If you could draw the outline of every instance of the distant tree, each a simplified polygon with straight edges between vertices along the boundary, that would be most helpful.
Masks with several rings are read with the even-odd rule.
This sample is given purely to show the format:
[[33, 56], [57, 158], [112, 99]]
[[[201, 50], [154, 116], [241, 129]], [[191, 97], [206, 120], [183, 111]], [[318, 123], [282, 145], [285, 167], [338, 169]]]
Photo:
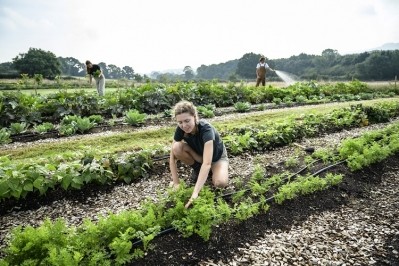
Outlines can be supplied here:
[[308, 71], [313, 73], [313, 69], [315, 68], [315, 64], [314, 61], [316, 57], [316, 56], [302, 53], [296, 56], [291, 56], [290, 58], [286, 59], [280, 59], [274, 60], [276, 70], [281, 70], [294, 74], [298, 76], [307, 75]]
[[395, 76], [399, 75], [399, 50], [395, 50], [393, 51], [375, 51], [371, 53], [369, 57], [363, 62], [356, 65], [356, 69], [360, 79], [367, 80], [392, 80]]
[[188, 80], [193, 79], [195, 75], [194, 76], [194, 72], [191, 67], [192, 66], [185, 66], [183, 70], [184, 74], [184, 75], [187, 81]]
[[237, 75], [235, 74], [233, 74], [227, 79], [231, 82], [237, 82], [238, 80]]
[[[239, 77], [244, 78], [251, 79], [256, 78], [255, 69], [261, 55], [260, 54], [250, 53], [246, 53], [248, 54], [244, 54], [242, 58], [238, 61], [236, 73]], [[266, 61], [267, 63], [267, 59], [266, 57]]]
[[135, 75], [133, 68], [129, 66], [124, 66], [122, 69], [122, 77], [125, 78], [130, 79], [134, 79], [134, 75]]
[[229, 80], [230, 76], [235, 75], [237, 67], [238, 61], [238, 59], [234, 59], [236, 60], [231, 60], [224, 63], [216, 64], [208, 65], [210, 66], [202, 65], [197, 68], [197, 73], [196, 77], [199, 79], [204, 79], [211, 80], [215, 79], [224, 80]]
[[322, 51], [321, 57], [319, 56], [316, 58], [315, 63], [319, 68], [327, 68], [333, 66], [337, 63], [337, 59], [338, 59], [340, 55], [338, 54], [337, 50], [331, 49], [326, 49]]
[[158, 77], [158, 76], [162, 75], [162, 73], [158, 71], [152, 71], [150, 74], [150, 78], [157, 79]]
[[32, 77], [36, 74], [41, 74], [44, 78], [53, 79], [57, 76], [61, 74], [61, 68], [60, 63], [55, 54], [49, 51], [45, 51], [40, 49], [30, 48], [26, 54], [22, 53], [17, 56], [13, 59], [13, 64], [16, 70], [18, 70], [20, 74], [25, 73]]
[[144, 77], [137, 73], [135, 73], [133, 77], [135, 81], [140, 82], [144, 81], [143, 80], [146, 76], [145, 74]]
[[4, 63], [0, 63], [0, 78], [15, 78], [19, 77], [19, 73], [18, 72], [14, 67], [12, 62], [6, 62]]
[[64, 57], [58, 57], [59, 62], [60, 60], [61, 67], [61, 71], [62, 75], [71, 76], [85, 76], [86, 72], [86, 67], [84, 63], [82, 63], [78, 60], [72, 57], [62, 58]]
[[122, 70], [117, 66], [113, 64], [111, 64], [107, 66], [107, 68], [108, 78], [113, 79], [117, 79], [122, 78]]
[[98, 63], [98, 64], [102, 71], [106, 79], [107, 78], [109, 77], [108, 71], [107, 64], [103, 62], [102, 62]]

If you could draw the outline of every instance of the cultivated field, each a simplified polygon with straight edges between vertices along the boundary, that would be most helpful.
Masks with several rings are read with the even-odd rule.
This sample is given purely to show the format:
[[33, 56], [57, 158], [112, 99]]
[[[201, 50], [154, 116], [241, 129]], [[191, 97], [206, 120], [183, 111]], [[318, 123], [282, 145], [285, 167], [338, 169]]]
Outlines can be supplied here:
[[[206, 203], [199, 201], [189, 210], [179, 209], [179, 200], [190, 193], [190, 170], [183, 165], [179, 165], [180, 176], [187, 186], [177, 195], [169, 189], [170, 177], [167, 156], [175, 125], [170, 117], [135, 126], [124, 125], [116, 128], [105, 127], [101, 130], [80, 134], [30, 141], [21, 139], [0, 146], [0, 158], [8, 157], [11, 162], [2, 162], [0, 181], [5, 178], [5, 174], [16, 164], [46, 161], [42, 165], [60, 163], [70, 173], [75, 173], [72, 168], [79, 168], [83, 159], [92, 159], [83, 163], [86, 170], [99, 167], [98, 176], [116, 171], [121, 175], [122, 159], [112, 156], [123, 156], [137, 153], [142, 149], [153, 149], [158, 152], [151, 154], [151, 168], [141, 166], [143, 175], [128, 182], [111, 176], [111, 182], [82, 182], [80, 187], [56, 185], [40, 195], [39, 191], [33, 191], [24, 198], [9, 197], [0, 199], [0, 259], [0, 265], [31, 260], [34, 265], [84, 265], [78, 262], [97, 261], [99, 265], [216, 265], [398, 265], [399, 239], [399, 156], [395, 145], [399, 140], [394, 127], [399, 125], [397, 106], [399, 102], [397, 96], [367, 100], [334, 102], [305, 105], [287, 105], [244, 112], [231, 111], [232, 108], [216, 108], [216, 117], [207, 118], [221, 133], [229, 152], [229, 187], [222, 191], [213, 189], [208, 183], [202, 196]], [[134, 215], [130, 211], [144, 214], [138, 224], [157, 216], [151, 227], [134, 236], [133, 229], [125, 228]], [[362, 138], [368, 134], [375, 136], [371, 145], [365, 137], [360, 144], [346, 141]], [[86, 251], [89, 241], [94, 249], [105, 243], [96, 254]], [[47, 255], [45, 259], [33, 261], [39, 251]], [[115, 236], [108, 240], [108, 230], [115, 225]], [[191, 230], [185, 217], [196, 217]], [[80, 234], [84, 234], [87, 243], [76, 241]], [[11, 232], [19, 226], [26, 235]], [[366, 158], [368, 162], [355, 161], [356, 156]], [[170, 225], [164, 217], [176, 217]], [[392, 84], [369, 85], [384, 88]], [[66, 227], [54, 222], [61, 218]], [[213, 217], [206, 217], [207, 212], [213, 212]], [[46, 225], [48, 218], [55, 226]], [[387, 139], [387, 146], [379, 143]], [[102, 251], [107, 255], [103, 258], [99, 255]], [[150, 206], [155, 213], [149, 215]], [[143, 253], [133, 253], [139, 248]], [[85, 170], [78, 170], [83, 177]], [[224, 220], [217, 215], [230, 218]], [[43, 228], [39, 232], [32, 228]], [[40, 168], [43, 173], [49, 169]], [[42, 174], [49, 179], [53, 176]]]

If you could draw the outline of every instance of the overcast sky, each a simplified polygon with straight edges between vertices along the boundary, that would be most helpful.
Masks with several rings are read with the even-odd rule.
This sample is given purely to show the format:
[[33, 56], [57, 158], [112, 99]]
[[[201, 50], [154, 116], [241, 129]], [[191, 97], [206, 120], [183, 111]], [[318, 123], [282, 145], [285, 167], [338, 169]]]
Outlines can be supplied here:
[[116, 0], [112, 1], [98, 0], [0, 0], [0, 62], [7, 62], [19, 54], [27, 52], [30, 47], [53, 52], [56, 56], [73, 57], [82, 62], [88, 59], [95, 63], [103, 62], [121, 67], [130, 65], [136, 72], [141, 74], [169, 69], [182, 69], [186, 66], [191, 66], [194, 70], [201, 65], [217, 64], [240, 58], [247, 52], [263, 54], [270, 59], [285, 58], [302, 53], [320, 55], [323, 50], [329, 48], [337, 50], [341, 54], [363, 51], [378, 47], [386, 43], [399, 43], [399, 0], [226, 0]]

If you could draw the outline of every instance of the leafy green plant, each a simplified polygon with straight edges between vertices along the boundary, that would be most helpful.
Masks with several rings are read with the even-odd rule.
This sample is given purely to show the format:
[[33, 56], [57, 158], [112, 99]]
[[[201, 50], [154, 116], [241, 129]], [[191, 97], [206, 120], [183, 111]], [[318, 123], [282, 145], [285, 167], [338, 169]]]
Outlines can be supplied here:
[[10, 133], [9, 129], [5, 128], [1, 128], [0, 131], [0, 144], [6, 144], [11, 142], [12, 141], [10, 137], [11, 133]]
[[104, 122], [104, 117], [100, 115], [92, 115], [88, 117], [90, 121], [96, 123], [94, 124], [98, 124]]
[[282, 103], [282, 102], [281, 98], [273, 98], [272, 101], [274, 104], [278, 105]]
[[[61, 219], [56, 220], [53, 224], [48, 218], [40, 227], [36, 228], [29, 226], [23, 229], [20, 225], [13, 230], [13, 240], [7, 251], [7, 261], [12, 265], [38, 265], [42, 262], [45, 262], [52, 251], [53, 247], [65, 248], [68, 241], [68, 237], [73, 229], [67, 227], [65, 221]], [[25, 263], [29, 261], [29, 264]]]
[[79, 116], [75, 115], [68, 115], [64, 117], [63, 118], [61, 121], [61, 125], [69, 125], [74, 123], [72, 122], [76, 123], [79, 118]]
[[95, 77], [99, 77], [101, 73], [101, 71], [99, 70], [95, 70], [97, 71], [93, 72], [93, 76]]
[[242, 135], [234, 134], [223, 137], [223, 141], [227, 144], [226, 145], [232, 154], [239, 154], [241, 153], [245, 150], [251, 149], [252, 147], [256, 147], [257, 143], [257, 142], [252, 136], [251, 132], [246, 132], [246, 133]]
[[205, 106], [198, 106], [197, 109], [200, 116], [207, 118], [211, 118], [215, 116], [214, 111], [214, 109], [212, 105], [211, 108], [209, 108]]
[[140, 152], [133, 154], [127, 154], [123, 156], [117, 158], [112, 164], [113, 170], [118, 178], [123, 180], [127, 183], [130, 183], [136, 179], [149, 176], [149, 171], [153, 163], [151, 156], [151, 152], [144, 150]]
[[26, 132], [27, 128], [27, 124], [24, 122], [20, 122], [22, 123], [11, 123], [10, 128], [11, 135], [12, 134], [18, 134]]
[[260, 205], [258, 204], [254, 204], [251, 198], [247, 198], [246, 200], [240, 202], [234, 209], [234, 217], [239, 220], [242, 221], [247, 219], [259, 213], [260, 209]]
[[77, 117], [76, 122], [77, 131], [81, 132], [79, 133], [84, 133], [88, 131], [93, 128], [96, 124], [96, 123], [91, 121], [90, 118], [86, 117], [82, 118], [81, 117]]
[[113, 126], [116, 124], [117, 118], [115, 114], [112, 114], [112, 118], [107, 121], [108, 125]]
[[37, 96], [38, 92], [37, 94], [37, 88], [42, 84], [43, 80], [43, 75], [41, 74], [34, 74], [34, 79], [36, 83], [35, 89], [35, 93]]
[[300, 176], [294, 181], [290, 183], [283, 185], [279, 187], [278, 191], [274, 196], [276, 203], [281, 204], [286, 200], [290, 200], [300, 195], [304, 195], [312, 193], [316, 191], [322, 190], [339, 183], [342, 181], [343, 176], [341, 175], [328, 174], [323, 178], [312, 176]]
[[[204, 187], [204, 188], [201, 192], [200, 196], [193, 201], [193, 205], [190, 209], [185, 209], [184, 211], [186, 215], [179, 220], [172, 221], [172, 225], [180, 231], [184, 236], [188, 237], [195, 233], [202, 237], [204, 240], [208, 240], [210, 236], [212, 226], [219, 224], [219, 223], [227, 221], [230, 217], [232, 211], [228, 207], [225, 202], [219, 199], [219, 200], [215, 202], [214, 195], [208, 188]], [[192, 187], [190, 190], [192, 191]]]
[[163, 115], [165, 118], [169, 118], [172, 117], [172, 109], [166, 109], [163, 111]]
[[37, 133], [42, 134], [47, 133], [49, 131], [54, 129], [55, 127], [52, 123], [46, 122], [45, 123], [34, 126], [33, 131]]
[[241, 112], [246, 112], [250, 111], [251, 107], [251, 104], [248, 102], [236, 102], [234, 105], [235, 110], [238, 112], [243, 113]]
[[125, 113], [125, 122], [133, 126], [137, 126], [144, 123], [146, 121], [147, 115], [148, 114], [142, 113], [141, 113], [137, 110], [133, 109], [128, 111]]
[[58, 130], [60, 134], [60, 135], [65, 136], [71, 136], [75, 134], [76, 134], [77, 130], [77, 125], [74, 121], [70, 123], [72, 124], [61, 124]]
[[261, 104], [256, 108], [260, 111], [266, 110], [266, 105], [265, 104]]
[[293, 167], [299, 165], [298, 157], [296, 156], [290, 156], [290, 158], [289, 156], [285, 162], [285, 166], [288, 167]]
[[308, 99], [307, 100], [306, 96], [302, 95], [298, 95], [295, 99], [296, 102], [299, 103], [305, 103]]

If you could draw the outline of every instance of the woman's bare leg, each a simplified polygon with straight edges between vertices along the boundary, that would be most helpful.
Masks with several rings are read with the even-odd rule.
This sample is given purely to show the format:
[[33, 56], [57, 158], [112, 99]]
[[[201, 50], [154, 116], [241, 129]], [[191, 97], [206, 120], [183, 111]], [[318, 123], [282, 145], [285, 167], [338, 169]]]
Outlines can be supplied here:
[[228, 167], [229, 163], [226, 161], [220, 160], [212, 165], [211, 170], [212, 168], [212, 182], [215, 187], [219, 188], [223, 188], [228, 186]]
[[193, 165], [195, 162], [202, 163], [202, 157], [195, 152], [189, 145], [183, 142], [175, 142], [172, 147], [173, 153], [176, 159], [177, 159], [188, 165]]

